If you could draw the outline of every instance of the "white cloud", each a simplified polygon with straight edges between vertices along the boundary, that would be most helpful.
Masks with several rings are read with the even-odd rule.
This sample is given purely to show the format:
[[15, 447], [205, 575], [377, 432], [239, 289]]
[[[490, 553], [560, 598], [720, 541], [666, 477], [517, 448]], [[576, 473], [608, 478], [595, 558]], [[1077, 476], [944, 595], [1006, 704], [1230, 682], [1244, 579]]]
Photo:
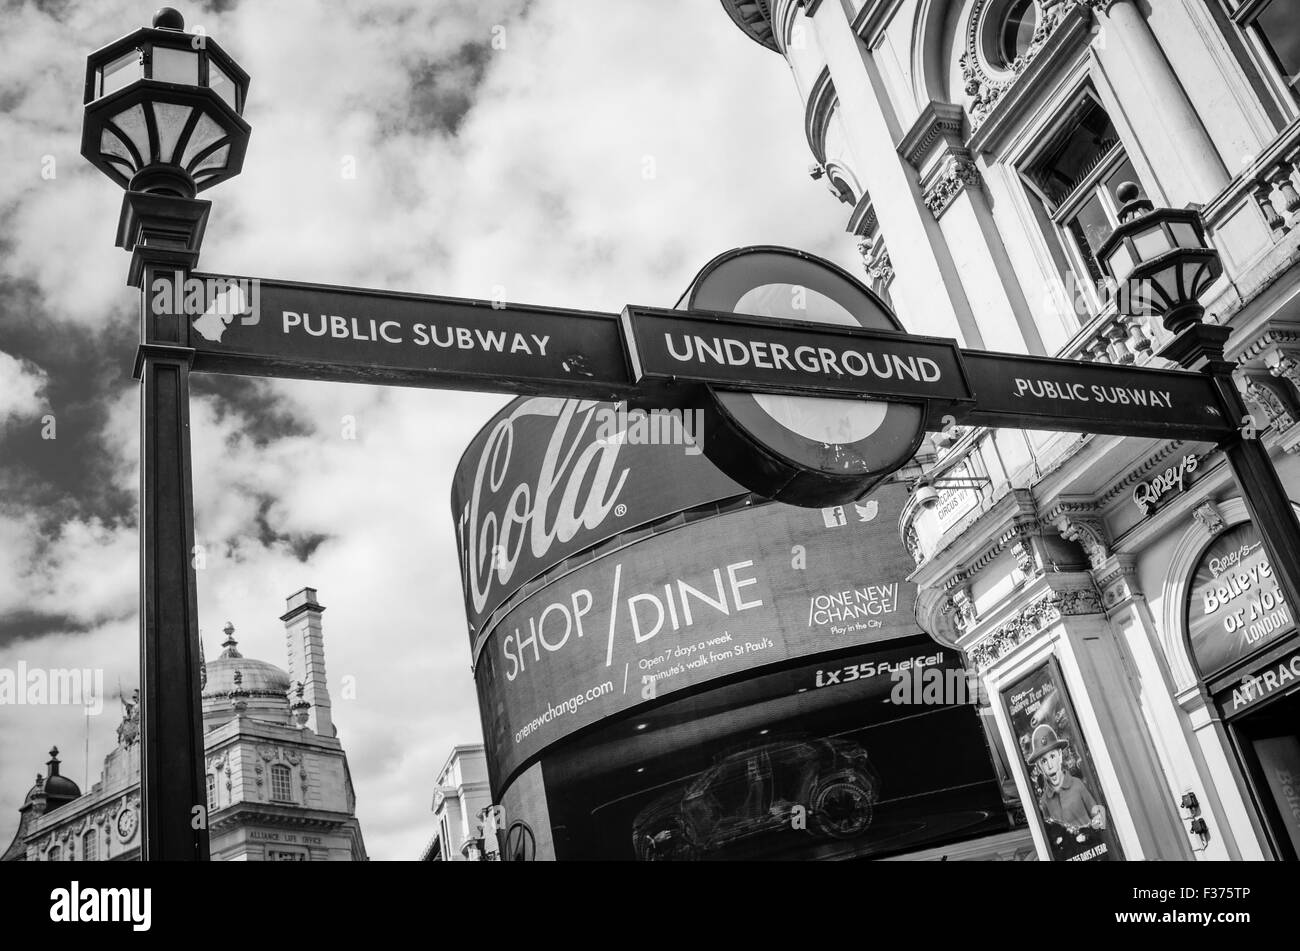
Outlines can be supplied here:
[[[807, 178], [798, 102], [783, 61], [742, 36], [717, 6], [680, 0], [654, 5], [542, 0], [520, 19], [514, 3], [390, 3], [371, 13], [302, 0], [204, 15], [203, 26], [253, 75], [247, 117], [254, 128], [244, 174], [204, 194], [214, 202], [201, 265], [204, 270], [487, 298], [499, 284], [511, 300], [614, 311], [629, 303], [670, 305], [713, 254], [743, 244], [791, 244], [858, 268], [843, 209]], [[480, 738], [448, 499], [452, 470], [467, 442], [503, 399], [458, 393], [285, 382], [252, 383], [311, 431], [260, 443], [248, 434], [253, 421], [207, 397], [193, 401], [192, 428], [197, 535], [209, 558], [199, 577], [199, 612], [210, 656], [231, 619], [243, 653], [283, 665], [282, 598], [305, 584], [320, 591], [335, 718], [352, 763], [363, 833], [375, 858], [414, 858], [429, 838], [432, 783], [452, 744]], [[118, 190], [76, 158], [83, 56], [135, 24], [139, 8], [113, 2], [55, 28], [25, 6], [5, 46], [37, 45], [56, 61], [11, 116], [0, 118], [0, 158], [37, 168], [41, 153], [61, 155], [57, 180], [32, 177], [0, 188], [0, 203], [13, 202], [23, 238], [0, 270], [35, 281], [47, 304], [64, 320], [101, 327], [131, 299], [121, 283], [127, 256], [111, 247]], [[32, 557], [31, 584], [9, 602], [42, 611], [62, 602], [102, 617], [130, 608], [136, 596], [134, 533], [84, 519], [68, 523], [43, 550], [33, 516], [1, 527], [0, 567], [18, 570]], [[506, 49], [488, 52], [485, 80], [455, 135], [411, 114], [412, 77], [490, 36], [504, 24]], [[115, 405], [105, 432], [121, 486], [135, 485], [136, 397]], [[31, 751], [24, 746], [0, 760], [0, 839], [14, 815], [5, 808], [30, 785]], [[119, 660], [132, 623], [114, 621], [72, 640], [90, 661]], [[287, 542], [258, 543], [259, 513], [278, 535], [330, 535], [302, 564]], [[463, 65], [421, 92], [421, 102], [450, 101], [468, 76]], [[54, 718], [23, 722], [45, 747], [73, 728]], [[19, 82], [42, 57], [25, 54], [17, 65], [0, 56], [0, 83]], [[63, 638], [46, 637], [22, 645], [31, 656], [64, 652]], [[356, 677], [356, 700], [337, 698], [342, 676]], [[340, 419], [357, 419], [357, 439], [343, 439]], [[345, 155], [356, 159], [356, 178], [341, 175]]]
[[38, 414], [44, 406], [43, 395], [48, 380], [45, 372], [30, 362], [0, 351], [0, 429], [12, 421], [22, 420]]

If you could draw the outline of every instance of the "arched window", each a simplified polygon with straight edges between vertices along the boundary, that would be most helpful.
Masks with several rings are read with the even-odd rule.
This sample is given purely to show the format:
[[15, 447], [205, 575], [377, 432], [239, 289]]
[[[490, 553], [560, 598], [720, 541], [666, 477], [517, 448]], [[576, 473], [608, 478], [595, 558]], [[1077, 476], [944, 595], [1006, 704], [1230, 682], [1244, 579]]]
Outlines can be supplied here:
[[98, 861], [98, 853], [97, 830], [93, 827], [82, 835], [82, 857], [83, 861]]
[[46, 854], [47, 861], [57, 861], [61, 860], [62, 856], [60, 847], [56, 845], [50, 848]]
[[288, 766], [281, 764], [271, 765], [270, 771], [271, 789], [271, 797], [272, 801], [292, 802], [291, 770]]
[[1035, 0], [1014, 0], [1003, 17], [999, 31], [999, 50], [1003, 66], [1009, 66], [1026, 53], [1031, 45], [1038, 22], [1038, 12]]

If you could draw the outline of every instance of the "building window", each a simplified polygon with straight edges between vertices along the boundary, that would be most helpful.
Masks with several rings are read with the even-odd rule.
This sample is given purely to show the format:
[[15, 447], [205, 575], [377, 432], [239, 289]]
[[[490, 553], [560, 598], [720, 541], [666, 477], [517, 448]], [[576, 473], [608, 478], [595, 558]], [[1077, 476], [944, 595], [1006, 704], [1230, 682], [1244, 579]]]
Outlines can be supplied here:
[[293, 802], [290, 767], [280, 764], [270, 766], [271, 796], [272, 801]]
[[1019, 169], [1051, 238], [1059, 244], [1070, 276], [1074, 276], [1073, 296], [1077, 315], [1098, 312], [1107, 297], [1104, 275], [1095, 254], [1119, 222], [1120, 203], [1116, 197], [1117, 188], [1127, 180], [1142, 185], [1109, 117], [1090, 89], [1085, 89], [1066, 111], [1062, 120], [1053, 127], [1031, 158]]
[[46, 856], [47, 861], [61, 861], [62, 856], [60, 847], [56, 845], [50, 848], [47, 853]]
[[207, 810], [210, 813], [216, 810], [216, 777], [212, 774], [206, 774], [206, 792]]
[[97, 831], [93, 827], [82, 836], [83, 861], [98, 861]]
[[1005, 14], [999, 30], [999, 49], [1002, 65], [1009, 67], [1027, 52], [1032, 43], [1038, 20], [1037, 3], [1033, 0], [1015, 0]]
[[1284, 84], [1290, 88], [1294, 97], [1300, 78], [1300, 19], [1294, 0], [1246, 0], [1238, 3], [1234, 17], [1238, 24], [1252, 34], [1280, 76]]

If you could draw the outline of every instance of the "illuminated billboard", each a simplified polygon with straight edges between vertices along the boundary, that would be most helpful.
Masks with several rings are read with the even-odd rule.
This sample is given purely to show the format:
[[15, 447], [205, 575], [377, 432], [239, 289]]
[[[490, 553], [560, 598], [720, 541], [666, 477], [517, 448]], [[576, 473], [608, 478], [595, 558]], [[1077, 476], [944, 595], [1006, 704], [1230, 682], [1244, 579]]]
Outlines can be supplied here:
[[505, 780], [525, 760], [573, 732], [643, 704], [708, 683], [809, 656], [918, 634], [912, 611], [915, 587], [905, 579], [915, 565], [898, 540], [897, 522], [907, 489], [895, 483], [883, 485], [864, 503], [818, 510], [771, 503], [747, 507], [644, 537], [566, 573], [553, 576], [492, 626], [477, 656], [475, 674], [494, 784]]
[[921, 698], [898, 688], [919, 669], [952, 683], [965, 678], [958, 653], [920, 636], [795, 664], [670, 701], [643, 714], [602, 725], [549, 751], [510, 785], [504, 798], [510, 823], [537, 844], [532, 853], [513, 851], [507, 860], [574, 859], [665, 861], [847, 859], [899, 854], [1007, 830], [1011, 825], [976, 711], [971, 705]]
[[453, 482], [452, 503], [472, 646], [487, 617], [525, 584], [574, 555], [612, 537], [705, 503], [746, 494], [746, 490], [722, 474], [702, 455], [697, 414], [691, 411], [645, 413], [607, 402], [538, 397], [513, 400], [484, 427], [462, 457]]

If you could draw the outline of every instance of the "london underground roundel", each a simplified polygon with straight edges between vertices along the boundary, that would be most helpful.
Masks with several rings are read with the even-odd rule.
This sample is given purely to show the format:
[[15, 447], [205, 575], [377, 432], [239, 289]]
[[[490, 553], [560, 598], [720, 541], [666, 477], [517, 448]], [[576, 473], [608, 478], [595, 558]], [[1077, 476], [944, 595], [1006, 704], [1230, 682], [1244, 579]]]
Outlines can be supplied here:
[[[924, 410], [922, 404], [762, 394], [729, 390], [709, 385], [704, 396], [704, 453], [717, 467], [752, 491], [788, 504], [817, 507], [843, 503], [859, 498], [914, 456], [923, 436]], [[758, 246], [729, 251], [715, 258], [697, 275], [682, 302], [690, 309], [899, 331], [903, 329], [884, 301], [841, 268], [807, 253], [780, 247]]]

